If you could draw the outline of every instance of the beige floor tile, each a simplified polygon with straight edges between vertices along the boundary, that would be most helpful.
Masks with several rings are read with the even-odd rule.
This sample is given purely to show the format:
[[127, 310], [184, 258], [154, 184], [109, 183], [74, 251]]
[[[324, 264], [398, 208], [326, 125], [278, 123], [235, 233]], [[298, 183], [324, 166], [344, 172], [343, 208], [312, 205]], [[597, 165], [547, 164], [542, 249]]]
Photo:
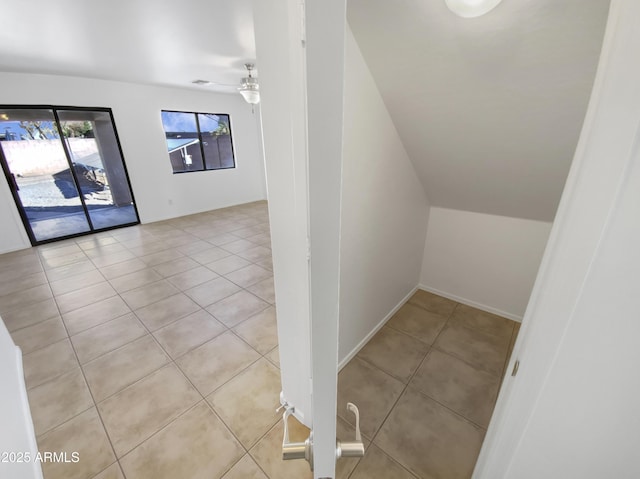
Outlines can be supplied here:
[[434, 344], [435, 348], [450, 354], [466, 362], [495, 376], [500, 376], [503, 370], [504, 365], [510, 341], [510, 337], [503, 338], [454, 324], [448, 324], [444, 329]]
[[228, 329], [220, 323], [212, 316], [204, 310], [199, 310], [154, 332], [155, 337], [169, 355], [174, 359], [221, 334]]
[[191, 254], [190, 257], [199, 263], [203, 265], [216, 261], [230, 255], [229, 252], [221, 248], [214, 246], [214, 247]]
[[171, 361], [149, 334], [120, 348], [110, 352], [82, 366], [83, 367], [89, 387], [96, 401], [99, 402], [141, 379]]
[[42, 264], [46, 270], [68, 265], [87, 259], [87, 257], [83, 251], [79, 250], [79, 251], [72, 253], [54, 257], [50, 258], [42, 258]]
[[160, 252], [166, 250], [171, 247], [163, 241], [158, 240], [158, 238], [154, 237], [152, 239], [139, 242], [137, 242], [135, 246], [127, 244], [128, 249], [134, 254], [139, 257], [140, 257]]
[[212, 244], [216, 246], [221, 246], [238, 240], [240, 238], [230, 233], [222, 233], [220, 234], [215, 234], [212, 236], [206, 236], [205, 239], [207, 242]]
[[364, 457], [359, 463], [350, 477], [350, 479], [416, 479], [416, 477], [391, 458], [380, 449], [373, 444], [366, 452]]
[[69, 339], [65, 339], [23, 356], [23, 364], [26, 384], [28, 389], [39, 385], [75, 368], [79, 365]]
[[435, 313], [443, 315], [448, 317], [454, 310], [457, 304], [456, 302], [431, 293], [423, 290], [417, 290], [415, 294], [409, 299], [409, 303], [416, 305]]
[[218, 275], [206, 267], [198, 265], [197, 267], [188, 271], [171, 276], [167, 278], [169, 282], [182, 291], [184, 291], [209, 281], [218, 277]]
[[138, 257], [150, 267], [158, 265], [171, 261], [184, 257], [184, 255], [173, 248], [142, 256]]
[[47, 283], [47, 278], [44, 272], [40, 271], [35, 273], [28, 274], [17, 278], [0, 279], [0, 293], [2, 296], [12, 294], [37, 286], [42, 285]]
[[48, 280], [52, 282], [59, 281], [84, 273], [97, 270], [94, 264], [87, 258], [86, 258], [81, 261], [74, 263], [47, 270], [46, 273]]
[[427, 311], [423, 308], [407, 303], [396, 312], [388, 322], [387, 326], [403, 332], [412, 336], [431, 346], [447, 321], [448, 317]]
[[235, 255], [231, 255], [224, 258], [207, 264], [206, 266], [213, 271], [221, 275], [224, 275], [235, 271], [250, 265], [253, 264], [248, 261]]
[[259, 358], [259, 354], [232, 333], [228, 331], [181, 357], [176, 362], [181, 369], [204, 396], [209, 394], [254, 362]]
[[200, 266], [200, 264], [192, 259], [181, 254], [179, 258], [153, 266], [154, 270], [158, 272], [163, 277], [168, 277], [191, 270]]
[[94, 304], [117, 294], [108, 282], [105, 281], [58, 296], [56, 299], [60, 312], [64, 315], [64, 314], [80, 308]]
[[244, 450], [218, 417], [212, 412], [205, 402], [201, 402], [121, 459], [121, 466], [129, 479], [174, 479], [178, 478], [201, 479], [212, 479], [221, 477], [243, 454]]
[[279, 370], [265, 359], [260, 359], [206, 398], [216, 412], [229, 427], [245, 448], [251, 448], [278, 420], [281, 416], [276, 410], [279, 406], [279, 395], [281, 390], [280, 375]]
[[70, 334], [73, 335], [131, 312], [130, 308], [127, 305], [118, 295], [102, 300], [68, 313], [63, 314], [63, 320]]
[[109, 280], [147, 268], [146, 264], [137, 258], [128, 260], [108, 266], [100, 268], [101, 273]]
[[184, 291], [188, 295], [202, 307], [206, 307], [231, 295], [241, 290], [238, 286], [224, 278], [220, 277], [201, 284], [197, 286]]
[[405, 391], [373, 442], [409, 470], [419, 477], [457, 479], [470, 479], [484, 436], [484, 430], [465, 420], [434, 401], [409, 388]]
[[196, 303], [183, 293], [178, 293], [153, 303], [134, 312], [150, 331], [154, 331], [165, 326], [179, 319], [196, 312], [201, 309]]
[[[32, 254], [32, 255], [14, 258], [14, 260], [3, 260], [0, 269], [0, 277], [3, 282], [21, 278], [33, 274], [44, 271], [40, 261], [37, 256]], [[4, 254], [3, 258], [7, 258]]]
[[100, 237], [98, 234], [88, 236], [83, 239], [77, 239], [76, 242], [79, 247], [84, 251], [92, 249], [99, 248], [109, 245], [114, 244], [118, 244], [118, 241], [114, 238], [110, 236], [104, 236]]
[[405, 387], [403, 383], [358, 358], [353, 358], [341, 371], [338, 376], [338, 415], [351, 424], [356, 423], [353, 414], [347, 411], [346, 404], [351, 401], [360, 409], [360, 424], [362, 433], [371, 438], [380, 427]]
[[273, 261], [271, 257], [258, 261], [254, 263], [266, 269], [273, 271]]
[[515, 322], [505, 318], [462, 304], [458, 304], [450, 319], [450, 324], [456, 324], [497, 336], [511, 338]]
[[90, 394], [81, 370], [77, 368], [52, 380], [33, 388], [28, 391], [29, 403], [36, 435], [41, 435], [93, 406], [93, 400]]
[[179, 371], [172, 365], [168, 365], [114, 395], [97, 405], [108, 433], [118, 457], [122, 456], [141, 443], [192, 406], [199, 400], [200, 396]]
[[[313, 474], [308, 463], [303, 460], [282, 461], [282, 454], [283, 426], [281, 420], [249, 451], [252, 457], [259, 466], [267, 475], [270, 479], [313, 479]], [[309, 429], [302, 425], [294, 417], [289, 417], [289, 437], [291, 442], [304, 442], [309, 436]]]
[[7, 328], [10, 332], [22, 328], [33, 325], [48, 319], [59, 317], [59, 311], [55, 300], [53, 298], [42, 301], [26, 303], [23, 307], [7, 312], [0, 313]]
[[179, 292], [175, 287], [165, 280], [161, 280], [126, 292], [121, 294], [122, 297], [132, 310], [139, 309], [166, 298]]
[[11, 334], [14, 343], [21, 348], [23, 354], [27, 354], [61, 340], [67, 337], [67, 332], [64, 326], [62, 319], [58, 317], [40, 322], [34, 325], [16, 331]]
[[252, 285], [246, 289], [251, 292], [260, 298], [270, 303], [271, 304], [275, 304], [275, 299], [274, 280], [272, 276], [266, 279]]
[[[270, 233], [266, 232], [261, 232], [254, 235], [246, 237], [246, 239], [259, 245], [270, 245], [271, 241]], [[259, 228], [258, 231], [262, 231]]]
[[207, 311], [228, 327], [233, 327], [250, 317], [269, 307], [269, 304], [246, 291], [241, 290], [207, 307]]
[[111, 284], [118, 293], [122, 293], [134, 289], [156, 282], [164, 278], [151, 268], [146, 268], [130, 273], [126, 274], [110, 280]]
[[127, 250], [117, 252], [91, 258], [92, 262], [100, 269], [104, 267], [116, 264], [124, 261], [128, 261], [137, 258], [134, 254]]
[[276, 312], [274, 307], [269, 307], [246, 320], [232, 330], [257, 351], [261, 354], [266, 354], [274, 348], [278, 343], [276, 316]]
[[264, 246], [256, 246], [256, 247], [239, 252], [238, 255], [250, 261], [255, 262], [261, 261], [271, 257], [272, 254], [271, 249]]
[[500, 379], [481, 370], [477, 369], [454, 357], [434, 349], [430, 353], [411, 381], [410, 385], [459, 414], [481, 426], [487, 427], [492, 413], [497, 395]]
[[256, 244], [244, 239], [239, 239], [239, 238], [233, 241], [227, 242], [221, 246], [221, 247], [230, 252], [236, 254], [242, 251], [248, 250], [253, 248], [257, 246]]
[[272, 277], [274, 274], [270, 271], [253, 264], [250, 265], [226, 274], [225, 277], [241, 287], [246, 288], [258, 282]]
[[277, 367], [279, 368], [280, 366], [279, 348], [277, 347], [271, 351], [263, 356], [266, 358], [270, 361]]
[[383, 327], [367, 344], [357, 355], [358, 358], [364, 359], [400, 380], [407, 383], [422, 361], [425, 358], [429, 348], [426, 344], [412, 337], [388, 327]]
[[238, 229], [234, 229], [233, 232], [234, 235], [244, 239], [248, 239], [248, 237], [257, 235], [261, 235], [263, 233], [261, 229], [254, 226], [245, 226]]
[[98, 270], [91, 270], [89, 271], [50, 283], [50, 285], [54, 295], [58, 296], [99, 283], [103, 282], [106, 280]]
[[78, 245], [72, 240], [67, 240], [71, 242], [62, 241], [51, 243], [37, 247], [38, 252], [42, 258], [51, 258], [58, 257], [75, 253], [82, 252]]
[[142, 336], [148, 333], [132, 312], [128, 314], [89, 329], [71, 337], [71, 341], [81, 364], [83, 364]]
[[255, 462], [249, 454], [245, 454], [221, 479], [269, 479]]
[[49, 452], [65, 452], [70, 461], [73, 456], [73, 452], [77, 453], [79, 462], [47, 462], [42, 464], [45, 479], [82, 479], [91, 478], [102, 471], [116, 459], [99, 417], [95, 408], [92, 408], [49, 432], [38, 439], [38, 445], [40, 453]]
[[127, 250], [124, 245], [117, 242], [111, 244], [105, 245], [101, 245], [95, 248], [91, 248], [87, 250], [84, 250], [85, 254], [92, 260], [96, 258], [107, 257], [120, 254], [122, 252]]
[[199, 240], [195, 239], [179, 246], [176, 246], [175, 249], [186, 255], [197, 253], [204, 250], [211, 248], [214, 244], [204, 240]]
[[119, 463], [114, 463], [106, 469], [97, 475], [92, 478], [94, 479], [125, 479], [120, 467]]
[[53, 295], [48, 284], [43, 284], [41, 285], [35, 286], [16, 293], [0, 296], [0, 314], [5, 314], [10, 311], [21, 308], [26, 304], [43, 301], [51, 298]]

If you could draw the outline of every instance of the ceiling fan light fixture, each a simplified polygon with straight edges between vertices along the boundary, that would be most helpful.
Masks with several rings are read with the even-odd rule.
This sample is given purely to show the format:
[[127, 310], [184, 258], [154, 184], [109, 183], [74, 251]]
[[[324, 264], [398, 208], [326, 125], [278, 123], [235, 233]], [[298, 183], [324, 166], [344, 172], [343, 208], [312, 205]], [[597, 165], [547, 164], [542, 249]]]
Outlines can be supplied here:
[[248, 77], [243, 78], [241, 84], [240, 88], [238, 90], [245, 100], [248, 103], [252, 105], [258, 104], [260, 100], [259, 86], [257, 78], [252, 76], [252, 72], [254, 68], [254, 64], [248, 63], [244, 65], [248, 71]]
[[466, 18], [474, 18], [486, 14], [500, 4], [502, 0], [445, 0], [446, 5], [452, 12], [461, 17]]

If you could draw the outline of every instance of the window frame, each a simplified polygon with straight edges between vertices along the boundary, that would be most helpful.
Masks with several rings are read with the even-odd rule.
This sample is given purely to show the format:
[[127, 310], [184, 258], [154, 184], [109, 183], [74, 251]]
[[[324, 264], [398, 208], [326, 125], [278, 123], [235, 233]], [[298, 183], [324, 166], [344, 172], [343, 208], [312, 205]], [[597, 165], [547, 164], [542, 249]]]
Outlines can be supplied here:
[[[172, 174], [179, 174], [197, 172], [202, 172], [234, 169], [237, 167], [235, 147], [233, 139], [231, 114], [227, 113], [217, 113], [197, 111], [175, 110], [161, 109], [161, 121], [165, 138], [165, 146], [168, 139], [164, 124], [162, 121], [162, 113], [178, 113], [194, 115], [198, 138], [199, 148], [202, 160], [202, 168], [178, 171], [175, 171], [171, 159], [171, 155], [168, 151], [169, 162], [172, 170]], [[229, 166], [216, 168], [207, 168], [207, 162], [204, 149], [204, 145], [202, 133], [200, 126], [200, 122], [199, 115], [212, 115], [225, 116], [228, 118], [229, 138], [231, 146], [231, 153], [233, 162], [233, 166]]]

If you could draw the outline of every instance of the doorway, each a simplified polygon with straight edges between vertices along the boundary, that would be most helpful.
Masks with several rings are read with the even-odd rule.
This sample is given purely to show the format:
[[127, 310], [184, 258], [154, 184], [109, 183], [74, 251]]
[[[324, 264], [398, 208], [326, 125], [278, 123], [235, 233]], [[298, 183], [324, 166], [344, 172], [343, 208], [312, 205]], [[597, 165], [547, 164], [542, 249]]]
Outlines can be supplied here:
[[85, 234], [140, 223], [111, 110], [106, 108], [91, 108], [36, 106], [2, 106], [0, 110], [0, 160], [31, 243], [36, 245]]

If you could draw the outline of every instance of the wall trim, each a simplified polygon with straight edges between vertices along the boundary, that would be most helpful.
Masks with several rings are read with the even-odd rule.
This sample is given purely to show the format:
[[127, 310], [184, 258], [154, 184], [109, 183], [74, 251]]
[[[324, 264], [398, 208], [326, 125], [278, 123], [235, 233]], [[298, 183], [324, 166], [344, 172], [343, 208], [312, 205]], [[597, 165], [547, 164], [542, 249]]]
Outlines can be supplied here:
[[344, 368], [356, 355], [389, 320], [409, 299], [419, 288], [419, 286], [415, 286], [400, 302], [396, 304], [388, 314], [364, 337], [352, 350], [349, 354], [347, 354], [343, 360], [338, 363], [338, 372]]
[[431, 287], [420, 283], [417, 288], [458, 302], [487, 312], [493, 314], [518, 322], [522, 322], [523, 316], [514, 314], [480, 303], [452, 294]]

